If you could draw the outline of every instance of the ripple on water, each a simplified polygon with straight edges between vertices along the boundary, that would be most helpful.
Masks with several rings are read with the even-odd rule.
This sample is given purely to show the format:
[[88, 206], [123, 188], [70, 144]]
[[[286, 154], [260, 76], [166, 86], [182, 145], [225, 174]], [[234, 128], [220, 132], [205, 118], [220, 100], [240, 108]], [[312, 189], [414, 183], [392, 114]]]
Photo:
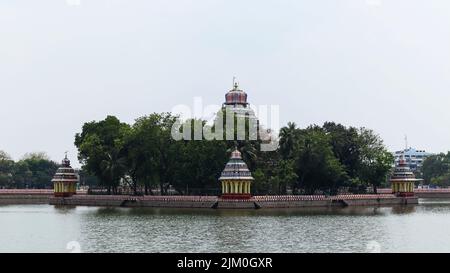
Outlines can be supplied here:
[[450, 235], [447, 229], [450, 224], [450, 203], [443, 200], [421, 200], [421, 206], [369, 208], [356, 207], [341, 209], [328, 209], [324, 208], [288, 210], [212, 210], [190, 209], [110, 208], [82, 207], [56, 207], [45, 205], [0, 206], [0, 252], [66, 252], [67, 243], [74, 241], [80, 243], [81, 251], [88, 252], [366, 252], [374, 249], [384, 252], [450, 252]]

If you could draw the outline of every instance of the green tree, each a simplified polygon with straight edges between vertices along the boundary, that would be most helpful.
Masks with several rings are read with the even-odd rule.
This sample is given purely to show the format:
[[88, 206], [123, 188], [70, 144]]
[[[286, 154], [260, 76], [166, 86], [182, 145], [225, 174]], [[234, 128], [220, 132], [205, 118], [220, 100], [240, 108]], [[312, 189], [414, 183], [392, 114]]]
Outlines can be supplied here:
[[443, 176], [449, 172], [450, 170], [450, 152], [446, 154], [442, 153], [430, 156], [424, 161], [421, 170], [423, 174], [424, 181], [428, 184], [432, 182], [433, 178], [435, 178]]
[[271, 193], [272, 184], [271, 183], [266, 176], [263, 170], [258, 168], [253, 173], [254, 181], [252, 187], [252, 192], [255, 194], [266, 195]]
[[298, 182], [292, 190], [296, 193], [298, 189], [302, 189], [306, 194], [312, 194], [318, 190], [332, 194], [335, 194], [348, 178], [344, 168], [337, 158], [334, 155], [329, 137], [320, 127], [315, 126], [311, 126], [306, 129], [299, 132], [299, 139], [294, 150], [295, 158], [294, 168], [298, 177]]
[[160, 160], [160, 150], [159, 148], [161, 139], [160, 124], [162, 120], [162, 116], [158, 114], [151, 114], [151, 115], [137, 119], [135, 123], [132, 127], [131, 133], [127, 137], [125, 146], [126, 146], [129, 170], [129, 173], [132, 179], [133, 190], [136, 195], [138, 185], [143, 185], [145, 188], [145, 193], [146, 195], [157, 180], [158, 182], [159, 173], [158, 168]]
[[125, 141], [126, 137], [130, 132], [130, 125], [120, 122], [115, 116], [108, 116], [106, 119], [98, 122], [92, 121], [83, 125], [82, 132], [75, 135], [75, 144], [79, 152], [78, 157], [80, 161], [84, 166], [85, 170], [94, 175], [99, 179], [100, 185], [107, 187], [108, 191], [116, 193], [121, 180], [127, 172], [127, 155], [125, 147]]
[[371, 130], [362, 127], [359, 131], [359, 143], [361, 151], [359, 162], [360, 166], [359, 174], [359, 178], [372, 186], [375, 193], [380, 185], [387, 180], [387, 176], [391, 169], [394, 161], [394, 157], [385, 147], [381, 138]]
[[333, 122], [324, 122], [323, 128], [330, 137], [330, 143], [332, 147], [333, 152], [335, 156], [341, 163], [344, 166], [347, 173], [351, 178], [356, 178], [359, 166], [361, 150], [358, 131], [356, 128], [352, 127], [347, 128], [341, 124], [337, 124]]
[[298, 131], [299, 129], [297, 128], [295, 123], [291, 122], [289, 122], [286, 127], [281, 128], [279, 138], [280, 136], [279, 147], [279, 151], [283, 159], [289, 159], [293, 158], [293, 154], [296, 142], [297, 142]]
[[13, 176], [15, 162], [12, 159], [6, 152], [2, 151], [0, 151], [0, 188], [9, 188], [14, 187], [14, 183]]
[[450, 186], [450, 151], [446, 154], [442, 153], [428, 157], [423, 163], [423, 165], [421, 169], [425, 183], [430, 184], [436, 185], [441, 187]]
[[17, 188], [50, 188], [53, 186], [51, 180], [56, 171], [58, 167], [57, 163], [50, 160], [48, 156], [42, 152], [37, 153], [30, 153], [25, 155], [21, 160], [14, 164], [13, 179], [15, 184]]
[[[173, 183], [172, 184], [178, 192], [185, 194], [217, 194], [219, 189], [219, 184], [218, 179], [228, 159], [227, 154], [227, 146], [225, 141], [215, 140], [184, 140], [178, 141], [174, 144], [177, 151], [177, 161]], [[206, 126], [205, 121], [192, 119], [185, 121], [191, 129], [191, 134], [194, 134], [194, 129], [196, 126], [201, 127]]]
[[288, 186], [291, 187], [296, 184], [298, 180], [298, 176], [296, 172], [295, 173], [294, 165], [295, 161], [293, 160], [281, 160], [277, 165], [274, 172], [274, 176], [272, 176], [276, 179], [273, 181], [276, 187], [276, 193], [279, 194], [287, 194], [287, 190]]

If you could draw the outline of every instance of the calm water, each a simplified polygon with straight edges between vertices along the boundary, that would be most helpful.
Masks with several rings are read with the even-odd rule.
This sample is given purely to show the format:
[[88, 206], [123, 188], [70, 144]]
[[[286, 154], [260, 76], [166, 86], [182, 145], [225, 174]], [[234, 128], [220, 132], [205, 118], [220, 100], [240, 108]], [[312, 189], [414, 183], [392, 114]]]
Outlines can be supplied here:
[[0, 252], [68, 252], [79, 247], [82, 252], [368, 252], [372, 251], [391, 252], [450, 252], [450, 200], [422, 200], [421, 205], [412, 207], [359, 208], [299, 210], [198, 210], [103, 208], [86, 207], [62, 208], [45, 205], [0, 206]]

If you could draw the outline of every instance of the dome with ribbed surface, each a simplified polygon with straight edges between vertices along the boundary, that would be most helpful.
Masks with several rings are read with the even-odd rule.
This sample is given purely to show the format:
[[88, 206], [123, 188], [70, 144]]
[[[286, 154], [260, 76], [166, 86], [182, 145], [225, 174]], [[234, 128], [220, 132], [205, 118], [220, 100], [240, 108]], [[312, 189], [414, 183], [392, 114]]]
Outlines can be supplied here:
[[57, 170], [52, 180], [54, 187], [54, 195], [58, 197], [69, 197], [76, 194], [76, 185], [79, 180], [77, 175], [74, 170], [70, 165], [70, 160], [68, 159], [66, 153], [66, 157], [62, 160], [62, 164]]
[[228, 92], [225, 96], [225, 104], [228, 105], [242, 105], [246, 106], [248, 104], [247, 101], [247, 95], [244, 91], [240, 90], [237, 83], [235, 83], [234, 86], [234, 88]]
[[241, 152], [237, 149], [235, 149], [231, 154], [231, 156], [229, 161], [226, 165], [224, 170], [223, 171], [219, 180], [254, 180], [250, 171], [247, 166], [247, 165], [242, 159]]
[[226, 110], [227, 114], [233, 114], [237, 117], [242, 118], [249, 118], [252, 120], [257, 120], [255, 113], [248, 102], [247, 97], [247, 93], [240, 89], [237, 83], [234, 83], [233, 89], [228, 92], [225, 96], [225, 103], [223, 103], [223, 109]]
[[411, 170], [408, 163], [403, 158], [401, 159], [400, 159], [398, 164], [396, 167], [390, 180], [391, 182], [404, 181], [416, 181], [419, 179], [416, 179], [415, 175]]
[[392, 192], [398, 196], [407, 197], [414, 196], [415, 182], [421, 181], [421, 179], [416, 179], [415, 174], [411, 170], [408, 163], [406, 161], [403, 156], [402, 156], [392, 175], [390, 180], [392, 188]]

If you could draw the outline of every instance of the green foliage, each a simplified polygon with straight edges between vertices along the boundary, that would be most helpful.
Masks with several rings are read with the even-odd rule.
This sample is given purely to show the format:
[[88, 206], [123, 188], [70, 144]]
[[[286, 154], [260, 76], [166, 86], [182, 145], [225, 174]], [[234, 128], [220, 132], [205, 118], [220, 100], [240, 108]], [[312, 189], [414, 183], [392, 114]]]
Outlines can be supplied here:
[[253, 172], [254, 182], [252, 188], [253, 193], [263, 195], [272, 193], [271, 192], [271, 184], [266, 177], [263, 170], [261, 169], [257, 169]]
[[0, 188], [8, 188], [13, 186], [14, 182], [13, 178], [14, 166], [14, 162], [11, 158], [6, 152], [2, 151], [0, 151]]
[[360, 165], [357, 172], [359, 178], [373, 187], [375, 192], [382, 183], [387, 180], [387, 176], [391, 170], [394, 159], [393, 155], [387, 151], [380, 137], [371, 130], [360, 128], [359, 133]]
[[[180, 193], [185, 194], [218, 194], [218, 179], [223, 168], [227, 160], [227, 149], [226, 142], [219, 140], [208, 140], [203, 139], [199, 140], [189, 140], [171, 141], [169, 145], [163, 148], [169, 151], [167, 158], [169, 162], [172, 162], [171, 167], [167, 170], [166, 177], [171, 177], [165, 181], [169, 183]], [[203, 128], [205, 122], [201, 120], [192, 119], [185, 121], [190, 129], [191, 139], [194, 139], [194, 128]]]
[[[345, 126], [327, 121], [322, 127], [316, 125], [301, 129], [292, 123], [281, 129], [279, 139], [280, 145], [278, 151], [268, 152], [260, 152], [261, 139], [251, 139], [249, 118], [239, 118], [235, 116], [233, 130], [234, 140], [225, 140], [227, 120], [216, 119], [214, 126], [205, 126], [205, 121], [193, 119], [188, 120], [181, 124], [179, 133], [194, 139], [195, 129], [205, 128], [216, 136], [223, 136], [223, 140], [173, 140], [172, 130], [177, 118], [169, 113], [155, 114], [140, 118], [131, 126], [121, 122], [117, 118], [109, 116], [103, 121], [86, 123], [83, 127], [82, 132], [76, 135], [75, 144], [79, 150], [79, 157], [85, 171], [96, 176], [100, 184], [114, 191], [122, 181], [127, 181], [136, 194], [143, 186], [146, 194], [158, 187], [161, 194], [166, 194], [170, 186], [181, 194], [217, 194], [220, 188], [218, 178], [226, 163], [230, 152], [237, 146], [255, 179], [252, 191], [257, 194], [285, 194], [289, 192], [311, 194], [319, 192], [329, 194], [336, 194], [340, 190], [355, 192], [364, 192], [369, 185], [375, 189], [385, 182], [394, 158], [386, 149], [380, 137], [370, 130]], [[239, 121], [244, 122], [246, 133], [244, 139], [237, 139], [237, 125]], [[217, 127], [221, 121], [225, 129], [222, 133]]]
[[280, 145], [279, 152], [282, 159], [293, 160], [295, 172], [298, 178], [292, 185], [293, 192], [311, 194], [318, 191], [326, 193], [335, 194], [342, 188], [352, 192], [364, 192], [369, 185], [375, 189], [385, 181], [393, 163], [393, 156], [388, 152], [379, 136], [372, 131], [364, 128], [358, 129], [337, 124], [328, 121], [322, 127], [314, 125], [304, 129], [298, 129], [294, 123], [290, 123], [280, 131]]
[[128, 166], [127, 167], [128, 160], [125, 145], [126, 136], [130, 133], [130, 126], [125, 123], [121, 123], [116, 117], [108, 116], [105, 120], [98, 122], [95, 121], [84, 124], [81, 134], [76, 134], [75, 140], [75, 144], [79, 151], [79, 159], [83, 164], [86, 171], [93, 174], [99, 179], [99, 183], [107, 187], [109, 191], [116, 192], [121, 180], [126, 174]]
[[14, 162], [9, 155], [2, 151], [0, 151], [0, 188], [51, 188], [52, 186], [51, 180], [55, 172], [58, 167], [56, 163], [50, 160], [48, 156], [44, 153], [32, 153], [26, 154], [19, 162]]
[[[131, 127], [121, 122], [116, 117], [107, 117], [104, 121], [86, 123], [81, 133], [76, 135], [75, 145], [79, 148], [79, 159], [84, 165], [84, 169], [98, 178], [101, 185], [115, 191], [119, 185], [120, 181], [129, 181], [134, 192], [138, 194], [138, 189], [144, 187], [145, 194], [152, 193], [151, 189], [158, 185], [161, 194], [166, 194], [170, 185], [180, 193], [185, 194], [196, 192], [201, 193], [213, 192], [217, 194], [218, 184], [217, 180], [227, 160], [226, 152], [227, 148], [225, 141], [188, 141], [182, 140], [176, 141], [172, 138], [171, 131], [176, 118], [169, 113], [157, 114], [155, 113], [138, 119]], [[202, 120], [188, 120], [193, 135], [193, 129], [197, 124], [204, 125]]]
[[336, 193], [338, 189], [342, 186], [347, 177], [343, 166], [334, 155], [330, 140], [330, 136], [325, 133], [320, 127], [312, 126], [304, 130], [300, 130], [298, 134], [298, 140], [294, 149], [295, 170], [299, 178], [293, 189], [295, 193], [299, 188], [308, 194], [312, 194], [318, 190], [330, 193]]
[[421, 169], [425, 183], [439, 186], [444, 187], [450, 186], [450, 151], [446, 154], [442, 153], [428, 157], [423, 163], [423, 165]]

